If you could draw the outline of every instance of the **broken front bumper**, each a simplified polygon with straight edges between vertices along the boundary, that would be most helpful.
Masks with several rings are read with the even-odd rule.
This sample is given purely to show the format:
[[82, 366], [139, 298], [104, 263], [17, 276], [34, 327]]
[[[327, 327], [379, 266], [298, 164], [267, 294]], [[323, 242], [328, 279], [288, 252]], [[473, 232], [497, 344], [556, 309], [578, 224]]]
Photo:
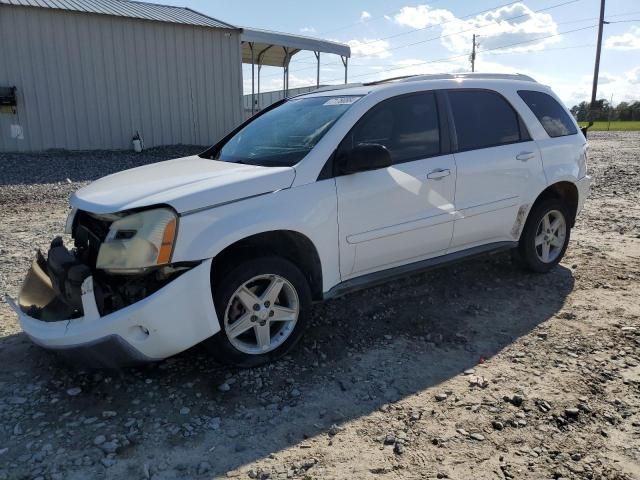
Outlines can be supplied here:
[[[173, 280], [149, 296], [133, 304], [111, 313], [101, 316], [97, 308], [92, 275], [85, 278], [81, 286], [82, 313], [75, 314], [75, 318], [59, 319], [61, 304], [48, 275], [36, 260], [25, 280], [18, 302], [8, 297], [7, 302], [18, 315], [21, 327], [33, 342], [45, 348], [55, 350], [69, 357], [76, 357], [82, 366], [113, 367], [148, 361], [161, 360], [185, 350], [218, 332], [220, 328], [215, 312], [210, 285], [211, 259], [201, 263]], [[39, 313], [37, 318], [32, 317], [35, 305]]]

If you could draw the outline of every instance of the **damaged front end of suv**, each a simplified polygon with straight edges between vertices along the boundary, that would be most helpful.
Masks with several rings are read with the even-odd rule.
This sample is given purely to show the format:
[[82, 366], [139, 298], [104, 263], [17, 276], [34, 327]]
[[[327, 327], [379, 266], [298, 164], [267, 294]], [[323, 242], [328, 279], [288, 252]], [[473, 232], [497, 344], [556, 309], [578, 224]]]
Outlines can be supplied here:
[[[123, 335], [111, 331], [104, 335], [88, 333], [91, 338], [79, 338], [77, 343], [62, 340], [68, 331], [94, 323], [96, 332], [100, 330], [98, 322], [128, 314], [127, 309], [143, 301], [193, 268], [201, 262], [170, 263], [178, 227], [178, 216], [169, 206], [110, 214], [99, 214], [73, 209], [66, 222], [65, 233], [71, 234], [74, 248], [67, 249], [61, 236], [54, 238], [46, 255], [39, 251], [25, 279], [17, 302], [7, 299], [20, 318], [24, 331], [37, 343], [90, 366], [119, 366], [153, 359], [134, 347], [130, 338], [144, 340], [149, 336], [151, 327], [142, 321], [137, 325], [129, 326]], [[54, 332], [53, 328], [63, 323], [65, 332]]]
[[66, 248], [61, 237], [54, 238], [46, 257], [39, 251], [26, 279], [19, 297], [20, 307], [31, 317], [46, 321], [78, 318], [93, 309], [93, 305], [83, 305], [82, 297], [90, 288], [93, 292], [98, 313], [103, 316], [121, 309], [147, 297], [191, 266], [187, 265], [177, 266], [169, 265], [177, 226], [177, 217], [168, 207], [131, 213], [99, 215], [73, 209], [67, 221], [66, 233], [71, 234], [75, 247], [70, 250]]

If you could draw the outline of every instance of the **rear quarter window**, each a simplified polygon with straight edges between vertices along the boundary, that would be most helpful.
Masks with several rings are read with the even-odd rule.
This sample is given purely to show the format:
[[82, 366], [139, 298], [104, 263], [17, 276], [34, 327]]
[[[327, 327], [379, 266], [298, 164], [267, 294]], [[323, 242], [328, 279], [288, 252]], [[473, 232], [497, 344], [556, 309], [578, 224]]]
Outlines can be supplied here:
[[564, 108], [551, 96], [543, 92], [524, 90], [519, 90], [518, 94], [538, 119], [548, 135], [553, 138], [576, 134], [577, 130], [574, 123]]

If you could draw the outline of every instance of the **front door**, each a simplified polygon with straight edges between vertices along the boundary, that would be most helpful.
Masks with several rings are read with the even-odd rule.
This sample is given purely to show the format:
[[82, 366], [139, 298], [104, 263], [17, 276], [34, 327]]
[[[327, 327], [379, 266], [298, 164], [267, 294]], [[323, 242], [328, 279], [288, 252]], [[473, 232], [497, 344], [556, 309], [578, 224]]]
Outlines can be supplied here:
[[341, 144], [337, 156], [362, 143], [375, 143], [384, 145], [390, 152], [392, 163], [390, 167], [336, 177], [340, 244], [340, 265], [343, 280], [379, 270], [410, 263], [446, 252], [451, 240], [453, 225], [456, 170], [453, 155], [442, 153], [440, 129], [435, 96], [431, 91], [397, 97], [381, 102], [364, 115]]

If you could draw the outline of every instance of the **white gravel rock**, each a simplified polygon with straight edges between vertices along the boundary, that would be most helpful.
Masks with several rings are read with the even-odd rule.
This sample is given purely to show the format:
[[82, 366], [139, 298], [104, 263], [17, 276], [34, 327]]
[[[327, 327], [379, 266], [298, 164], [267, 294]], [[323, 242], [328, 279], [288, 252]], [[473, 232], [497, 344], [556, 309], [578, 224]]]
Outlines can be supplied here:
[[79, 387], [72, 387], [66, 391], [67, 395], [72, 396], [72, 397], [75, 396], [79, 395], [82, 391], [83, 390]]

